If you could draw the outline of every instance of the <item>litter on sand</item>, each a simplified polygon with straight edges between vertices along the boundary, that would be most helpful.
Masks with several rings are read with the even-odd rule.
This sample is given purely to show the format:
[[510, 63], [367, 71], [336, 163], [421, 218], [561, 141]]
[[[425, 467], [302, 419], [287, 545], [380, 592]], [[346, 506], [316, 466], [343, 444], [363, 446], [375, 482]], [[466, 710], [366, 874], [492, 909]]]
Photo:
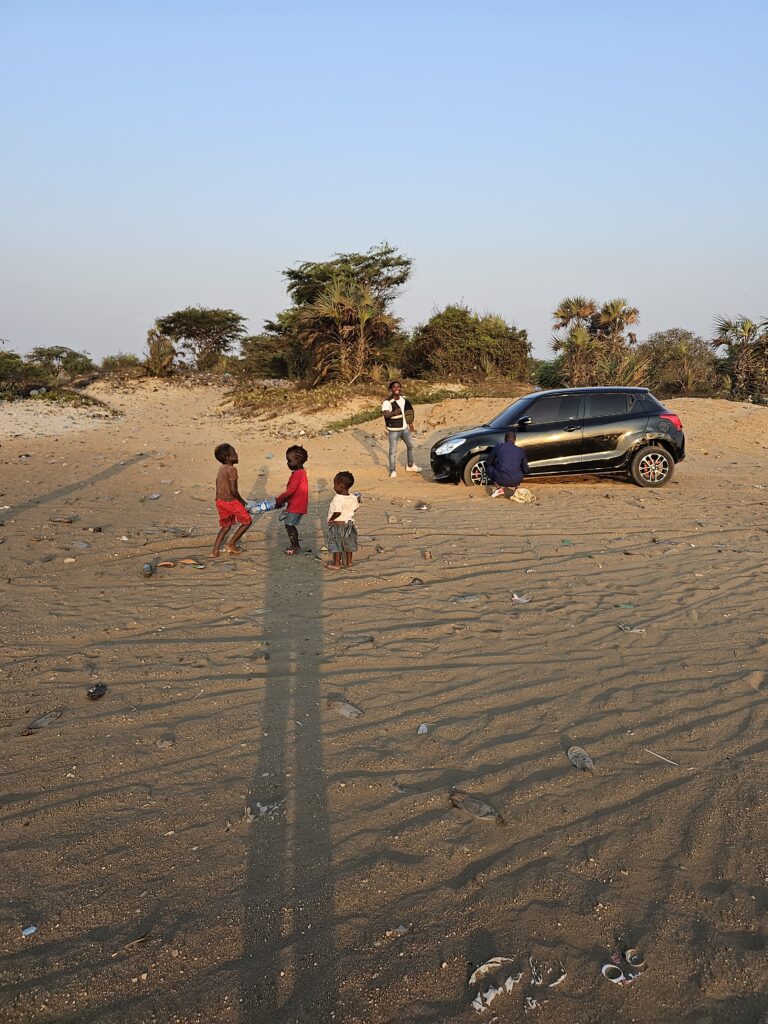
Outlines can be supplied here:
[[485, 962], [476, 969], [470, 977], [468, 983], [470, 986], [480, 981], [485, 975], [506, 964], [515, 965], [515, 959], [503, 956], [496, 956]]
[[632, 634], [645, 635], [647, 629], [639, 627], [633, 627], [627, 624], [619, 624], [619, 629], [626, 633]]
[[26, 938], [36, 933], [38, 930], [37, 926], [31, 925], [22, 929], [22, 936]]
[[422, 511], [431, 511], [431, 505], [422, 502], [417, 504], [414, 506], [415, 510]]
[[511, 604], [518, 604], [522, 605], [530, 603], [530, 597], [513, 593], [511, 599]]
[[424, 580], [418, 577], [413, 577], [409, 582], [408, 586], [419, 586], [424, 585]]
[[144, 933], [135, 939], [126, 943], [111, 955], [114, 959], [116, 957], [122, 952], [127, 952], [135, 948], [139, 945], [147, 941], [151, 937], [152, 933], [151, 930]]
[[142, 565], [141, 574], [144, 578], [151, 578], [155, 572], [155, 568], [154, 564], [147, 562]]
[[98, 684], [95, 684], [89, 687], [86, 692], [89, 699], [94, 701], [99, 699], [107, 692], [107, 686], [102, 683]]
[[385, 932], [385, 937], [390, 938], [399, 938], [414, 931], [412, 922], [408, 927], [402, 924], [398, 925], [396, 928], [390, 929]]
[[515, 492], [515, 493], [510, 496], [510, 500], [517, 503], [526, 504], [534, 503], [537, 500], [529, 489], [522, 487], [518, 487]]
[[40, 729], [50, 724], [60, 718], [63, 712], [60, 708], [47, 713], [35, 719], [24, 729], [19, 734], [23, 736], [33, 735]]
[[592, 759], [588, 753], [582, 748], [574, 745], [568, 748], [567, 752], [567, 756], [573, 766], [585, 772], [594, 773], [594, 764]]
[[169, 560], [165, 561], [161, 561], [157, 563], [158, 567], [169, 568], [174, 568], [177, 564], [177, 560]]
[[150, 501], [157, 500], [161, 497], [161, 493], [153, 493], [147, 495], [140, 500], [142, 501]]
[[418, 726], [417, 731], [417, 735], [424, 735], [428, 734], [429, 728], [427, 723], [423, 723]]
[[647, 748], [643, 748], [644, 751], [659, 759], [668, 764], [679, 767], [679, 763], [674, 761]]
[[[469, 978], [468, 987], [478, 985], [479, 989], [471, 1004], [474, 1010], [479, 1014], [484, 1013], [499, 995], [511, 993], [516, 985], [520, 983], [524, 976], [524, 970], [515, 971], [516, 959], [504, 956], [496, 956], [480, 965]], [[528, 961], [531, 973], [531, 985], [544, 985], [544, 973], [531, 955]], [[556, 987], [566, 978], [566, 970], [561, 960], [559, 964], [559, 972], [548, 987]], [[547, 1000], [540, 1002], [529, 994], [525, 1001], [526, 1011], [541, 1008]], [[486, 977], [490, 983], [488, 988], [482, 989]], [[504, 977], [509, 970], [509, 975]]]
[[364, 714], [364, 710], [345, 700], [331, 699], [327, 701], [327, 706], [334, 709], [343, 716], [350, 719], [356, 719]]
[[481, 798], [455, 788], [450, 791], [449, 797], [451, 804], [469, 817], [483, 821], [488, 821], [503, 825], [505, 821], [502, 815], [489, 803]]

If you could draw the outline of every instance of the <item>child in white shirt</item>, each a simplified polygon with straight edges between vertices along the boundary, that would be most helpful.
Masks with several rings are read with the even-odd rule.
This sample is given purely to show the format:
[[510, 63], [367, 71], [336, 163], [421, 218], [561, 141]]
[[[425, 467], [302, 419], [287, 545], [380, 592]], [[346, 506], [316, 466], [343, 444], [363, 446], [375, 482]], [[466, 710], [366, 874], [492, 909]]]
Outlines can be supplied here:
[[335, 493], [329, 508], [328, 529], [328, 549], [334, 559], [326, 564], [327, 568], [338, 570], [341, 568], [341, 554], [345, 555], [347, 569], [352, 567], [352, 554], [358, 549], [357, 538], [357, 531], [354, 520], [354, 515], [360, 503], [356, 495], [348, 493], [354, 484], [354, 476], [349, 472], [343, 471], [336, 474], [333, 482]]

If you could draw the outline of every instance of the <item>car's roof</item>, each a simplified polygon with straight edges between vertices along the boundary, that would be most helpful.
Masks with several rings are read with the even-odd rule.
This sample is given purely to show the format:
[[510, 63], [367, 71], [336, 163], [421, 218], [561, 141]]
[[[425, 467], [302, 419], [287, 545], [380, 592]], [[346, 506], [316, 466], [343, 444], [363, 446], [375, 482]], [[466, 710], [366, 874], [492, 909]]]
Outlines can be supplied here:
[[566, 388], [543, 390], [529, 393], [539, 396], [544, 395], [573, 394], [609, 392], [636, 393], [649, 393], [649, 389], [641, 387], [611, 386], [594, 386], [592, 387]]

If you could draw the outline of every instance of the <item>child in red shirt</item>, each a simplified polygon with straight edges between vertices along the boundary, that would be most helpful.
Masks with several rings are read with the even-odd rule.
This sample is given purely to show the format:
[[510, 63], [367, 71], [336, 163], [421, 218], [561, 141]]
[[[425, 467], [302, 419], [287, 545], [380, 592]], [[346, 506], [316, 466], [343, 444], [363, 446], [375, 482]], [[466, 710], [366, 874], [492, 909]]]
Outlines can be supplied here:
[[302, 446], [294, 445], [288, 448], [286, 452], [286, 461], [291, 474], [285, 491], [275, 499], [277, 509], [287, 505], [286, 511], [283, 516], [290, 543], [290, 547], [285, 551], [285, 555], [293, 555], [301, 551], [297, 527], [304, 514], [308, 512], [308, 480], [304, 465], [308, 459], [308, 453]]

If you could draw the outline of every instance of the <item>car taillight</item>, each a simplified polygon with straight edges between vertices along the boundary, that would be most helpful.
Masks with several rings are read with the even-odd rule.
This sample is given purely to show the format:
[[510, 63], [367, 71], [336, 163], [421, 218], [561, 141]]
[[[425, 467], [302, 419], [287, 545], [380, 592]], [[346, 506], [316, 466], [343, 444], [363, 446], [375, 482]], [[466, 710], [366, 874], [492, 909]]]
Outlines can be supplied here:
[[682, 431], [682, 424], [680, 418], [676, 414], [672, 413], [665, 413], [660, 415], [660, 419], [669, 420], [677, 431]]

